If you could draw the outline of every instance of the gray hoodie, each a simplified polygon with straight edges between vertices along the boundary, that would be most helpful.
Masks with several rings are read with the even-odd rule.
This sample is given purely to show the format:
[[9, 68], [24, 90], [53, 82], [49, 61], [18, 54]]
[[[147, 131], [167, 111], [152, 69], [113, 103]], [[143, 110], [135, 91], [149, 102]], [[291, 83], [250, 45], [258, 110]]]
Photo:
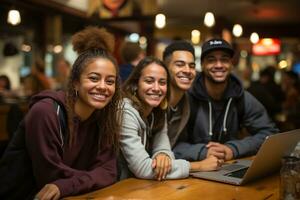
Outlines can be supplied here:
[[119, 164], [121, 163], [120, 179], [128, 178], [133, 174], [136, 178], [151, 179], [155, 179], [155, 174], [152, 168], [152, 159], [158, 154], [163, 152], [167, 154], [172, 160], [172, 168], [171, 172], [167, 175], [166, 179], [176, 179], [188, 177], [190, 165], [188, 161], [182, 160], [175, 160], [173, 154], [171, 150], [170, 144], [167, 133], [167, 122], [162, 130], [154, 134], [152, 146], [150, 148], [152, 152], [147, 152], [145, 146], [150, 136], [151, 132], [151, 125], [148, 125], [144, 122], [137, 109], [133, 107], [131, 100], [124, 98], [123, 117], [123, 123], [121, 133], [121, 138], [120, 142], [122, 154]]
[[[211, 141], [219, 142], [228, 146], [233, 152], [235, 158], [255, 154], [267, 136], [278, 132], [278, 130], [270, 119], [263, 105], [257, 100], [251, 94], [244, 90], [241, 83], [234, 75], [230, 75], [229, 82], [221, 100], [217, 101], [213, 100], [207, 93], [204, 83], [202, 72], [196, 76], [193, 86], [189, 92], [191, 113], [187, 128], [188, 133], [185, 137], [181, 137], [181, 141], [177, 144], [173, 150], [177, 159], [178, 158], [189, 160], [201, 160], [206, 158], [207, 151], [206, 144]], [[250, 135], [242, 139], [239, 139], [239, 133], [241, 128], [245, 128]], [[238, 108], [242, 106], [242, 111]]]

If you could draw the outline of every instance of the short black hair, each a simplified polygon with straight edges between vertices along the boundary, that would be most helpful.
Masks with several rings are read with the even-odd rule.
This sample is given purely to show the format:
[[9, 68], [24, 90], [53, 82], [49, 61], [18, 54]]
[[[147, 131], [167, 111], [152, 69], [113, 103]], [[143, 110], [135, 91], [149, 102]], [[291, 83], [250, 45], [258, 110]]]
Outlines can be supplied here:
[[188, 42], [183, 40], [179, 40], [181, 41], [176, 41], [172, 43], [166, 47], [163, 53], [163, 60], [164, 60], [175, 51], [188, 51], [193, 54], [194, 58], [195, 56], [195, 52], [194, 48], [191, 44], [191, 43]]

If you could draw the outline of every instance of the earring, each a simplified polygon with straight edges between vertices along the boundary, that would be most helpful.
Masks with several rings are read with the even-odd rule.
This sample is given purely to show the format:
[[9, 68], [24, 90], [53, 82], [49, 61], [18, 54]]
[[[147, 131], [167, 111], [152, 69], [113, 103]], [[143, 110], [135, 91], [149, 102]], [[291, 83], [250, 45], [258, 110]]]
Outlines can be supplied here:
[[132, 89], [134, 97], [135, 95], [136, 97], [137, 88], [135, 85]]
[[167, 98], [164, 98], [160, 104], [160, 108], [163, 110], [166, 110], [168, 106], [168, 103]]
[[75, 90], [75, 96], [77, 99], [79, 95], [78, 94], [78, 90]]

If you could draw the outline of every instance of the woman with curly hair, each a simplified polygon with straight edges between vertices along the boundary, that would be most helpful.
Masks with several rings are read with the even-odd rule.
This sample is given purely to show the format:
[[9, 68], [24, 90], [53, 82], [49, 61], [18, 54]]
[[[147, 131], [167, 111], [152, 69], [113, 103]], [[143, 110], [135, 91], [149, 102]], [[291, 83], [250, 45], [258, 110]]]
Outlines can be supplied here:
[[[111, 53], [114, 46], [114, 37], [104, 29], [100, 29], [96, 27], [89, 27], [77, 33], [72, 37], [72, 41], [74, 49], [79, 55], [74, 64], [69, 78], [67, 91], [45, 91], [36, 95], [31, 99], [30, 108], [25, 120], [26, 136], [25, 136], [28, 152], [32, 161], [33, 173], [36, 183], [38, 193], [34, 197], [40, 200], [47, 199], [58, 199], [68, 196], [91, 191], [113, 184], [116, 180], [117, 173], [116, 166], [116, 156], [118, 149], [119, 133], [121, 122], [117, 114], [117, 110], [119, 105], [120, 94], [117, 64]], [[53, 106], [53, 100], [57, 102], [66, 113], [67, 135], [65, 143], [61, 133], [58, 117]]]

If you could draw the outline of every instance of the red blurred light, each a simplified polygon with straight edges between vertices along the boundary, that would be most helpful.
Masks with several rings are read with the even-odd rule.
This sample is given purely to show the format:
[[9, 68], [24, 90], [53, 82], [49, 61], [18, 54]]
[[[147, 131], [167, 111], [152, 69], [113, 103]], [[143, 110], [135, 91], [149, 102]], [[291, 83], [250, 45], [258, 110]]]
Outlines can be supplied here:
[[258, 43], [254, 44], [252, 47], [252, 51], [253, 55], [277, 55], [280, 53], [281, 49], [281, 42], [279, 39], [269, 38], [262, 38], [264, 39], [260, 39]]

